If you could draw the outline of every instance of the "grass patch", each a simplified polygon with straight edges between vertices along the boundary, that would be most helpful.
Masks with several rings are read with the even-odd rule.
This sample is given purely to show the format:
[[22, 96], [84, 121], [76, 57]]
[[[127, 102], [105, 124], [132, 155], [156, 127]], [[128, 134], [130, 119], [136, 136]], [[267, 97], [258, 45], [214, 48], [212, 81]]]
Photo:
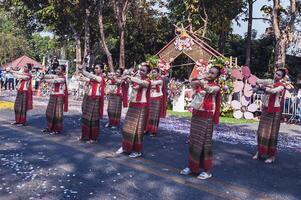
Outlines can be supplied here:
[[[234, 119], [236, 118], [225, 116], [227, 117], [220, 117], [220, 123], [227, 124], [239, 124], [250, 123], [254, 123], [257, 121], [255, 120], [239, 119]], [[192, 114], [193, 113], [187, 112], [175, 112], [171, 110], [168, 110], [167, 112], [169, 116], [182, 117], [187, 118], [191, 118]]]
[[14, 107], [14, 103], [12, 102], [4, 101], [0, 101], [0, 110], [3, 109], [13, 109]]

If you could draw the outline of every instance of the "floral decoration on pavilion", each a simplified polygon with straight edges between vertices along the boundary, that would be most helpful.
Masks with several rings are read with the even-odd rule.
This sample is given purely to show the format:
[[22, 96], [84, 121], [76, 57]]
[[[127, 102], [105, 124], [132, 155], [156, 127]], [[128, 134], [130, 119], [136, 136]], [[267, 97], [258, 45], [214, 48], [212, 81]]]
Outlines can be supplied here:
[[[222, 115], [224, 110], [228, 112], [230, 108], [233, 110], [228, 99], [233, 90], [233, 82], [231, 78], [231, 69], [237, 65], [237, 59], [227, 58], [220, 53], [208, 44], [202, 39], [198, 37], [196, 33], [189, 27], [184, 28], [183, 25], [179, 27], [175, 25], [175, 37], [158, 52], [155, 56], [158, 56], [157, 65], [165, 74], [173, 67], [172, 62], [179, 56], [183, 54], [190, 58], [194, 62], [194, 66], [191, 74], [188, 75], [188, 77], [191, 81], [191, 79], [203, 76], [208, 70], [211, 66], [216, 65], [225, 66], [225, 70], [223, 71], [220, 79], [218, 82], [222, 87], [223, 98]], [[184, 110], [189, 110], [189, 106], [193, 96], [194, 91], [188, 85], [184, 85], [189, 82], [187, 80], [183, 83], [171, 78], [169, 85], [168, 84], [169, 99], [173, 104], [176, 100], [176, 106], [182, 106]], [[181, 94], [185, 94], [183, 98]]]
[[175, 48], [176, 50], [180, 51], [187, 50], [185, 51], [189, 50], [192, 50], [192, 45], [193, 47], [194, 43], [192, 39], [188, 34], [184, 28], [181, 29], [176, 32], [180, 32], [180, 33], [176, 38], [175, 43], [174, 41]]

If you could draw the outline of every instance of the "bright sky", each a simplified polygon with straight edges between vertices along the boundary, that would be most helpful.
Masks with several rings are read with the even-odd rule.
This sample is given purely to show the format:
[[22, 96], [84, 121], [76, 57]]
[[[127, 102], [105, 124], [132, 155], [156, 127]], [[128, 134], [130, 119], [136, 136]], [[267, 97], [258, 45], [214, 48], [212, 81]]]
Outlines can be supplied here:
[[[259, 37], [263, 34], [265, 33], [265, 29], [270, 26], [269, 23], [263, 20], [253, 20], [253, 30], [254, 28], [257, 32], [257, 37]], [[259, 18], [263, 17], [263, 12], [260, 11], [260, 10], [263, 5], [271, 4], [267, 1], [269, 0], [258, 0], [254, 3], [253, 8], [253, 17], [255, 18]], [[243, 21], [241, 20], [239, 21], [240, 25], [239, 27], [235, 21], [233, 23], [233, 32], [242, 36], [244, 36], [247, 31], [247, 25], [248, 25], [247, 21]], [[240, 17], [243, 18], [245, 18], [245, 16]]]
[[[258, 0], [254, 3], [253, 8], [253, 17], [256, 18], [262, 18], [263, 16], [263, 12], [260, 11], [261, 7], [265, 5], [269, 5], [272, 6], [272, 2], [270, 2], [267, 0]], [[253, 29], [257, 31], [257, 37], [259, 37], [263, 34], [265, 33], [265, 29], [271, 25], [266, 21], [262, 20], [253, 20]], [[234, 20], [233, 25], [233, 29], [234, 33], [244, 36], [247, 31], [247, 22], [241, 20], [239, 21], [241, 25], [242, 26], [238, 26], [236, 22]], [[290, 2], [289, 0], [281, 0], [282, 5], [286, 8], [289, 6]], [[244, 18], [244, 17], [245, 16], [241, 17]]]

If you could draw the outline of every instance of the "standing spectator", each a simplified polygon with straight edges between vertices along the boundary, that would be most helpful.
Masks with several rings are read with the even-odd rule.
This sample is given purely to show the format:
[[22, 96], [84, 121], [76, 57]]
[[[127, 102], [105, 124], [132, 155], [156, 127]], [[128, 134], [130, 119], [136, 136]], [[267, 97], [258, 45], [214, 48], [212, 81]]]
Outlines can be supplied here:
[[34, 86], [35, 90], [38, 90], [40, 82], [40, 77], [41, 73], [38, 68], [36, 68], [34, 80], [35, 80], [35, 82]]
[[14, 76], [9, 72], [7, 72], [6, 78], [8, 86], [8, 88], [10, 91], [14, 90], [15, 87], [14, 82]]
[[1, 91], [4, 84], [3, 79], [2, 80], [3, 76], [3, 73], [1, 69], [0, 67], [0, 89]]
[[7, 70], [3, 71], [3, 76], [2, 74], [3, 77], [2, 78], [4, 85], [4, 89], [7, 90], [7, 86], [8, 80], [7, 75], [7, 71], [5, 71]]
[[301, 122], [301, 84], [298, 84], [298, 90], [296, 104], [296, 121], [299, 125]]

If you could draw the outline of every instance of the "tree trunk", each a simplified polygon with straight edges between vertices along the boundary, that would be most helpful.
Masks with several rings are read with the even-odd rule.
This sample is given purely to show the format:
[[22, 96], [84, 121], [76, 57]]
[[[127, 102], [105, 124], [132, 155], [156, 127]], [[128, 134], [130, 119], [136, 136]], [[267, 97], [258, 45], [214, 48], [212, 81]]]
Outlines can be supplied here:
[[107, 57], [108, 63], [109, 68], [111, 72], [114, 72], [114, 67], [112, 55], [106, 43], [105, 33], [104, 32], [103, 15], [102, 11], [103, 1], [100, 1], [98, 11], [98, 22], [100, 34], [100, 45], [103, 49]]
[[278, 68], [281, 67], [285, 67], [286, 57], [286, 50], [287, 48], [285, 39], [280, 39], [276, 41], [276, 43], [274, 53], [274, 67]]
[[252, 30], [253, 14], [253, 2], [254, 4], [253, 0], [248, 0], [249, 7], [248, 16], [248, 28], [246, 42], [246, 52], [245, 65], [250, 67], [251, 57], [251, 53], [252, 37]]
[[225, 47], [226, 35], [226, 31], [222, 30], [221, 30], [219, 39], [219, 43], [218, 48], [220, 53], [224, 54]]
[[[276, 44], [274, 50], [274, 67], [278, 68], [279, 67], [285, 67], [286, 57], [286, 50], [291, 42], [293, 41], [294, 24], [296, 19], [297, 13], [297, 1], [295, 0], [290, 0], [290, 5], [289, 16], [285, 19], [282, 18], [285, 17], [281, 15], [279, 11], [281, 9], [281, 5], [280, 0], [273, 0], [272, 21], [273, 29], [276, 40]], [[284, 25], [281, 24], [286, 24]]]
[[127, 17], [127, 13], [128, 9], [129, 0], [122, 0], [124, 1], [118, 0], [114, 0], [113, 3], [114, 8], [115, 16], [117, 20], [119, 30], [119, 34], [120, 38], [119, 39], [120, 43], [120, 47], [119, 65], [120, 68], [125, 68], [125, 29]]
[[119, 67], [124, 69], [125, 67], [125, 32], [124, 27], [121, 31], [120, 29], [120, 52], [119, 63]]
[[81, 43], [80, 36], [78, 35], [75, 36], [76, 44], [76, 68], [78, 68], [81, 64], [82, 60], [81, 47]]
[[66, 58], [66, 45], [65, 44], [61, 47], [60, 54], [61, 59], [65, 60]]
[[85, 57], [89, 54], [91, 53], [90, 38], [90, 26], [89, 22], [90, 14], [90, 9], [88, 6], [85, 10], [85, 14], [84, 27], [85, 34], [84, 39], [84, 57]]

